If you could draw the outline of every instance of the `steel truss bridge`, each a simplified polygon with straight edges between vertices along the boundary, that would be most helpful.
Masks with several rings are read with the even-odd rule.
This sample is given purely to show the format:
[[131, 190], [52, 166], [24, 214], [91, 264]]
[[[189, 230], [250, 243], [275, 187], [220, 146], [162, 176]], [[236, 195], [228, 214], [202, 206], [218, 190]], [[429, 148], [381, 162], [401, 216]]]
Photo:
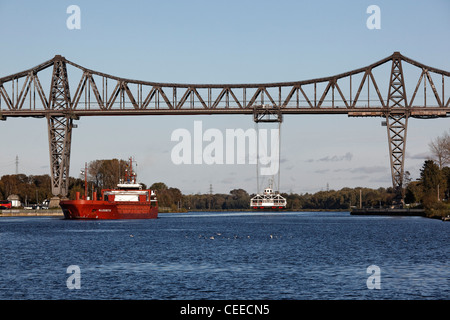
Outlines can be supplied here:
[[85, 116], [165, 115], [252, 114], [255, 122], [268, 121], [282, 121], [282, 116], [288, 114], [346, 114], [350, 117], [381, 117], [386, 126], [389, 147], [392, 182], [399, 199], [403, 198], [403, 182], [408, 118], [433, 118], [450, 116], [449, 78], [450, 72], [431, 67], [394, 52], [392, 55], [365, 67], [333, 76], [308, 80], [289, 82], [249, 84], [188, 84], [151, 82], [127, 79], [88, 69], [72, 62], [59, 55], [31, 69], [0, 78], [0, 119], [5, 120], [9, 117], [34, 117], [47, 119], [51, 174], [52, 192], [55, 196], [67, 197], [72, 129], [76, 126], [73, 121]]

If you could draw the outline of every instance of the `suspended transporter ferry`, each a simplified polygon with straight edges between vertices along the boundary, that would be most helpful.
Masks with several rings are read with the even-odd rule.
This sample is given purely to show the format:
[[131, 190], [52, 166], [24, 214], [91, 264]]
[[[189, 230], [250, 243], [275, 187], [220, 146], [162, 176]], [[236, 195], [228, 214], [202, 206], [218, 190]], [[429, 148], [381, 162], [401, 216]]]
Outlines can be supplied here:
[[[87, 185], [85, 182], [85, 195], [80, 199], [80, 192], [76, 192], [76, 200], [62, 200], [60, 203], [65, 219], [155, 219], [158, 215], [158, 204], [156, 195], [151, 189], [142, 189], [142, 185], [136, 182], [136, 174], [132, 168], [132, 160], [130, 157], [130, 163], [125, 175], [125, 181], [120, 181], [116, 189], [103, 189], [101, 192], [101, 198], [97, 200], [97, 193], [93, 192], [92, 200], [87, 197]], [[85, 171], [85, 181], [86, 179], [86, 169]]]
[[272, 188], [271, 183], [268, 188], [265, 188], [262, 195], [258, 194], [250, 200], [250, 208], [260, 210], [282, 210], [286, 208], [286, 199], [279, 194], [278, 192], [274, 192]]

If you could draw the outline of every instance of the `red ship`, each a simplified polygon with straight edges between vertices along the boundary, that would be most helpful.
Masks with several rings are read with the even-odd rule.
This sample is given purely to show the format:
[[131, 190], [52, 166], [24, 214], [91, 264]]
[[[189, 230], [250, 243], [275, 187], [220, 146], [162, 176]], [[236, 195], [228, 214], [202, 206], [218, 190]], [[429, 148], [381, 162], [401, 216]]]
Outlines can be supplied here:
[[[155, 219], [158, 215], [158, 204], [156, 194], [151, 189], [142, 189], [142, 185], [136, 182], [136, 175], [132, 169], [132, 160], [130, 157], [130, 164], [125, 175], [125, 181], [120, 181], [116, 189], [103, 189], [101, 193], [101, 199], [97, 199], [97, 193], [93, 192], [92, 200], [87, 197], [87, 185], [85, 181], [85, 194], [80, 200], [80, 192], [76, 192], [76, 200], [62, 200], [60, 203], [65, 219]], [[85, 171], [85, 179], [86, 181], [86, 170]]]

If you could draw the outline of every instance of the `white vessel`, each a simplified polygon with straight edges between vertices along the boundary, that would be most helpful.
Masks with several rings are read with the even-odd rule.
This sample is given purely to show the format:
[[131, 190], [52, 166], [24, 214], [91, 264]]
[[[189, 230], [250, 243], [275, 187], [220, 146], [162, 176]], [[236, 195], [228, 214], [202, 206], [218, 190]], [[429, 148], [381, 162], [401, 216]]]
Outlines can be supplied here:
[[278, 210], [286, 208], [286, 199], [279, 194], [278, 192], [274, 192], [271, 185], [265, 189], [262, 195], [258, 194], [250, 200], [250, 206], [252, 209], [265, 210]]

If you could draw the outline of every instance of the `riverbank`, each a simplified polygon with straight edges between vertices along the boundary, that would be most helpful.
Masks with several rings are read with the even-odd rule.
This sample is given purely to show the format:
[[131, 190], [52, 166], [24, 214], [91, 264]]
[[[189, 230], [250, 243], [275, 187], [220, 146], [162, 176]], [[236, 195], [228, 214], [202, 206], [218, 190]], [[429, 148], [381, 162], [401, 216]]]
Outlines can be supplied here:
[[59, 216], [64, 217], [63, 213], [61, 209], [49, 209], [31, 210], [17, 209], [14, 209], [10, 210], [0, 210], [0, 217], [22, 217], [31, 216], [29, 217], [36, 216]]
[[[12, 217], [16, 216], [20, 217], [31, 216], [64, 216], [61, 209], [47, 209], [35, 210], [15, 209], [10, 210], [0, 210], [0, 217]], [[195, 210], [185, 210], [173, 211], [169, 208], [159, 207], [159, 214], [170, 213], [184, 213], [188, 214], [192, 212], [253, 212], [256, 210], [250, 209], [246, 209], [214, 210], [201, 210], [203, 209]], [[325, 212], [349, 212], [349, 210], [341, 209], [332, 210], [328, 209], [290, 209], [288, 210], [283, 210], [278, 212], [318, 212], [316, 213]]]
[[377, 209], [373, 208], [366, 208], [358, 209], [356, 208], [351, 211], [351, 215], [375, 215], [398, 216], [426, 216], [425, 210], [423, 209], [408, 209], [410, 208], [401, 209], [381, 208]]

